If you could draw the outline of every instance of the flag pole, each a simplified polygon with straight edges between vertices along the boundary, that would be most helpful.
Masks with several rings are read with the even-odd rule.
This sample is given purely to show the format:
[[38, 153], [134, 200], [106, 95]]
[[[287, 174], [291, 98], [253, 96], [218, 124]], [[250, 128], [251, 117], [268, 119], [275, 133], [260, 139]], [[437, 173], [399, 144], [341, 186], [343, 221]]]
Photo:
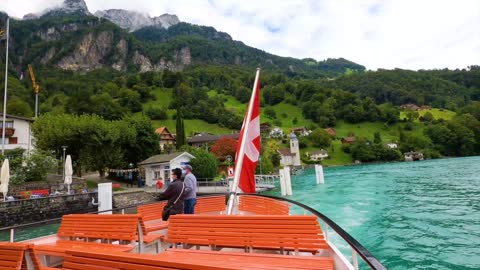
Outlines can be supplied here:
[[238, 189], [239, 182], [244, 158], [246, 141], [247, 141], [246, 135], [248, 135], [249, 124], [251, 120], [253, 109], [254, 102], [256, 95], [260, 72], [260, 68], [257, 68], [252, 94], [249, 104], [248, 109], [247, 115], [243, 123], [243, 128], [242, 139], [240, 148], [239, 153], [237, 153], [238, 160], [235, 166], [234, 178], [232, 188], [228, 202], [227, 215], [231, 215], [233, 208], [235, 199]]
[[2, 155], [4, 155], [5, 147], [5, 135], [6, 115], [7, 95], [8, 72], [8, 55], [9, 35], [9, 17], [7, 17], [7, 21], [6, 26], [7, 24], [6, 33], [6, 53], [5, 74], [5, 87], [4, 91], [3, 108], [3, 112], [2, 139], [2, 152], [1, 150]]

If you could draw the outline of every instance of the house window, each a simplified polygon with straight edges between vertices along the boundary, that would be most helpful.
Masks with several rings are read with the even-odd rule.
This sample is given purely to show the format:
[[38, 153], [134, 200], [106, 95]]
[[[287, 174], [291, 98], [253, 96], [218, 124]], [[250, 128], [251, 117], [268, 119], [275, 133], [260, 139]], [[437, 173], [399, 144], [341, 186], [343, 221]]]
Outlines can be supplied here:
[[[7, 136], [5, 139], [5, 144], [9, 144], [9, 139]], [[0, 135], [0, 144], [3, 144], [3, 141]]]
[[18, 138], [16, 137], [10, 137], [9, 139], [9, 143], [12, 144], [17, 144], [18, 142]]
[[[13, 121], [6, 121], [5, 124], [6, 128], [13, 128]], [[0, 121], [0, 128], [4, 127], [3, 126], [3, 121]]]
[[161, 175], [161, 171], [154, 171], [154, 179], [158, 179], [162, 177]]

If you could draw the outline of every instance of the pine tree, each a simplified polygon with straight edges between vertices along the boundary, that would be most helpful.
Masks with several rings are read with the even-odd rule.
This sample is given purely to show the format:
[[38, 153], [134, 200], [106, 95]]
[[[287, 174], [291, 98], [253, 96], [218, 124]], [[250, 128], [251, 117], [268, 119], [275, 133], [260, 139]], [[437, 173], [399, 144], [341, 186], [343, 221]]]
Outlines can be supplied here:
[[185, 145], [185, 138], [184, 123], [182, 117], [181, 110], [177, 109], [176, 124], [176, 148], [179, 149], [180, 149], [181, 146]]

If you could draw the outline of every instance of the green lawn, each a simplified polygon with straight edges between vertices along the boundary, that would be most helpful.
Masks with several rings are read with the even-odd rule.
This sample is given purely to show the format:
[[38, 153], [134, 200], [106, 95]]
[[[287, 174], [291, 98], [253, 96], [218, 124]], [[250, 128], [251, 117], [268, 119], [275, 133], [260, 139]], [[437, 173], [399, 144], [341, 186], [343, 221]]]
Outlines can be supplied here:
[[162, 88], [157, 88], [151, 91], [151, 92], [156, 98], [156, 100], [150, 100], [144, 104], [143, 105], [144, 109], [145, 108], [152, 105], [157, 106], [161, 106], [167, 108], [168, 108], [169, 105], [172, 97], [172, 89]]
[[352, 124], [342, 121], [338, 121], [335, 129], [337, 133], [336, 137], [338, 138], [347, 137], [350, 132], [353, 132], [354, 136], [361, 138], [366, 138], [373, 141], [375, 131], [376, 132], [380, 132], [381, 137], [384, 142], [390, 141], [394, 141], [398, 140], [398, 124], [393, 125], [391, 126], [385, 127], [383, 123], [379, 122], [364, 122], [356, 124]]
[[[419, 117], [424, 115], [425, 113], [429, 112], [433, 115], [434, 119], [439, 120], [437, 119], [451, 120], [456, 114], [455, 112], [444, 109], [433, 108], [430, 110], [424, 110], [418, 111], [419, 115]], [[406, 118], [406, 113], [405, 111], [401, 111], [400, 114], [400, 119], [402, 119]], [[415, 118], [415, 122], [419, 122], [419, 120]]]
[[[354, 163], [352, 157], [348, 154], [342, 151], [341, 147], [342, 145], [340, 140], [334, 140], [333, 142], [332, 140], [332, 145], [327, 149], [326, 149], [331, 159], [327, 159], [321, 162], [324, 165], [330, 166], [335, 165], [342, 165]], [[333, 152], [332, 150], [333, 147]]]

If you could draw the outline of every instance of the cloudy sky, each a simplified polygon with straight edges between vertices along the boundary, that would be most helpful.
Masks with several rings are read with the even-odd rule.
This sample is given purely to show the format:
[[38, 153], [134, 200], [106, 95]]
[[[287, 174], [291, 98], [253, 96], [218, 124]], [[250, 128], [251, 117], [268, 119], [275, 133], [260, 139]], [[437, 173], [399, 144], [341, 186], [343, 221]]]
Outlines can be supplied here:
[[[443, 68], [464, 68], [470, 65], [480, 65], [480, 1], [475, 0], [287, 0], [124, 0], [85, 0], [91, 13], [104, 9], [119, 8], [139, 11], [154, 16], [166, 13], [175, 14], [183, 21], [196, 24], [212, 26], [251, 46], [279, 55], [300, 58], [310, 57], [319, 60], [342, 57], [364, 65], [369, 69], [388, 68], [424, 69]], [[12, 16], [19, 17], [31, 12], [39, 12], [46, 8], [60, 4], [63, 0], [1, 0], [0, 10], [4, 10]]]

